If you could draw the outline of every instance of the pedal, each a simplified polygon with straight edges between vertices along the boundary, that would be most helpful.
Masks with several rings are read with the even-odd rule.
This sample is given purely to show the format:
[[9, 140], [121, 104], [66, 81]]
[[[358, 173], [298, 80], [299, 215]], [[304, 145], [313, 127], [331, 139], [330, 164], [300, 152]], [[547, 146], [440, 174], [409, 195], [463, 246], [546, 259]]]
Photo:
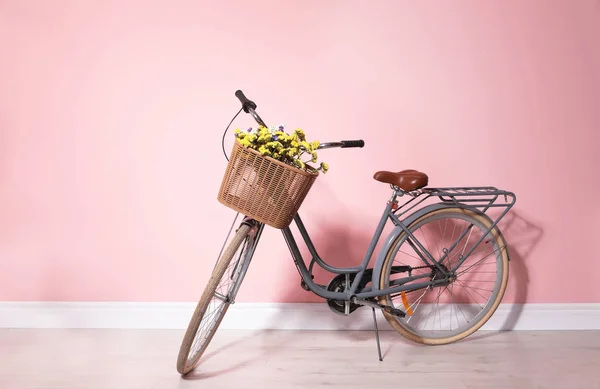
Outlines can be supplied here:
[[398, 317], [405, 317], [406, 315], [407, 314], [403, 311], [399, 309], [387, 306], [384, 309], [384, 311]]
[[[304, 281], [302, 278], [301, 283], [301, 287], [306, 291], [310, 291], [309, 287], [308, 286]], [[311, 279], [314, 279], [314, 275], [311, 275]]]

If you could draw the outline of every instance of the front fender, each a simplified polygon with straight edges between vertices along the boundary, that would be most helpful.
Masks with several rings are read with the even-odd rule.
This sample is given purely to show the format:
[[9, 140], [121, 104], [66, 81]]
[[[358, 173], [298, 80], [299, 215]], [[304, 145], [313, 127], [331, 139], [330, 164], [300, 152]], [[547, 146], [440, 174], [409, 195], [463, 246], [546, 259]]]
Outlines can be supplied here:
[[[380, 290], [379, 285], [381, 274], [383, 270], [383, 266], [386, 255], [392, 247], [395, 241], [403, 231], [402, 227], [396, 226], [388, 235], [385, 239], [384, 244], [378, 254], [374, 266], [372, 276], [372, 290], [375, 291]], [[488, 219], [490, 219], [486, 214], [475, 208], [456, 204], [454, 203], [449, 204], [441, 203], [437, 203], [429, 205], [418, 210], [403, 220], [402, 223], [407, 227], [416, 220], [428, 213], [445, 208], [461, 208], [468, 209], [475, 212]]]

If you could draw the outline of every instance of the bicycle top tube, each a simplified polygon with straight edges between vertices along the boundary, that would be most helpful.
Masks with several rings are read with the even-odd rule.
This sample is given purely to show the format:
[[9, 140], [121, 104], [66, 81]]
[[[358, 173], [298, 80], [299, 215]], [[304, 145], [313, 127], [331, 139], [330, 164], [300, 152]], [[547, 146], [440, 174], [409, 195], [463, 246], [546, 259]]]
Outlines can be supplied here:
[[[237, 90], [235, 94], [238, 98], [242, 104], [242, 108], [246, 113], [250, 113], [258, 124], [264, 127], [268, 127], [256, 111], [257, 106], [256, 103], [248, 99], [241, 90]], [[321, 143], [317, 149], [337, 148], [335, 147], [343, 148], [364, 147], [365, 143], [364, 140], [344, 140], [336, 142], [325, 142]]]

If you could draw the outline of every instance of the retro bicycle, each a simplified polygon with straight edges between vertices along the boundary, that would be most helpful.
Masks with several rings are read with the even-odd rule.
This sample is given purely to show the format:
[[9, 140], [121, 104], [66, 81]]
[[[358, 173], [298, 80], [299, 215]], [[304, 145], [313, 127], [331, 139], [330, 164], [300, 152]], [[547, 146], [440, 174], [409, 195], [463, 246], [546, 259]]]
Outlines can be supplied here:
[[[219, 201], [238, 212], [209, 280], [192, 316], [182, 341], [177, 361], [177, 369], [180, 374], [186, 374], [195, 368], [218, 328], [229, 306], [233, 303], [250, 264], [265, 226], [272, 226], [281, 230], [301, 279], [301, 287], [323, 298], [334, 313], [348, 316], [361, 307], [371, 307], [379, 359], [382, 360], [375, 310], [380, 310], [391, 327], [405, 338], [421, 344], [438, 345], [453, 343], [470, 335], [483, 326], [495, 312], [503, 297], [508, 282], [509, 258], [506, 241], [497, 224], [516, 203], [515, 193], [493, 187], [428, 187], [428, 175], [416, 170], [377, 171], [373, 179], [390, 185], [391, 193], [360, 265], [346, 268], [331, 266], [320, 257], [297, 211], [315, 179], [316, 174], [280, 172], [278, 163], [235, 144], [219, 194]], [[258, 124], [268, 128], [256, 111], [257, 105], [238, 90], [235, 94], [242, 104], [241, 111], [251, 114]], [[290, 227], [291, 222], [295, 223], [312, 257], [307, 267]], [[364, 140], [321, 143], [318, 149], [364, 147]], [[314, 283], [313, 269], [316, 264], [334, 275], [328, 285]], [[388, 221], [394, 224], [373, 264], [369, 267], [376, 246]], [[268, 187], [277, 187], [281, 196], [276, 198], [268, 191]], [[398, 202], [403, 196], [407, 199], [402, 205]], [[237, 223], [240, 214], [246, 215]]]

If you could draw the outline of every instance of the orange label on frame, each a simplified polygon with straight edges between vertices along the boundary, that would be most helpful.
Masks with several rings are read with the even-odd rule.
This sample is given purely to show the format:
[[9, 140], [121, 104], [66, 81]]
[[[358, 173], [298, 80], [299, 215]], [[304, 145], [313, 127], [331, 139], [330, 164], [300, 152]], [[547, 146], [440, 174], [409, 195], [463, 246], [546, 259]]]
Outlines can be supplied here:
[[403, 290], [401, 293], [401, 298], [404, 306], [409, 316], [412, 316], [413, 312], [409, 305], [406, 296], [406, 294]]

